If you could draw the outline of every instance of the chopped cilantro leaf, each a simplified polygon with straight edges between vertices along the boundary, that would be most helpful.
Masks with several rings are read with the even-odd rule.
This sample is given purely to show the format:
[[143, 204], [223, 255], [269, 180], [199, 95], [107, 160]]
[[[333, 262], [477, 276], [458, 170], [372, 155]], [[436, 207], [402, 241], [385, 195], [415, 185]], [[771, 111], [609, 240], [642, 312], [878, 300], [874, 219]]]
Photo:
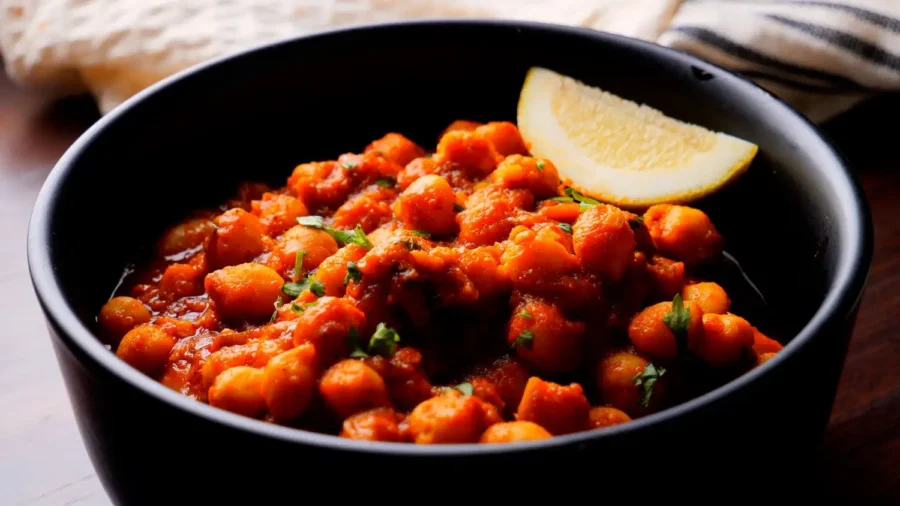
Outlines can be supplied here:
[[568, 197], [558, 196], [556, 197], [550, 198], [549, 200], [558, 202], [563, 203], [572, 203], [576, 201], [571, 197]]
[[275, 309], [270, 319], [270, 323], [274, 323], [276, 319], [278, 314], [278, 310], [283, 306], [283, 300], [281, 296], [280, 295], [276, 301], [275, 300], [274, 307]]
[[542, 160], [538, 160], [536, 163], [536, 167], [539, 172], [544, 170], [545, 166], [545, 162]]
[[360, 225], [357, 225], [354, 230], [346, 231], [337, 230], [330, 227], [325, 227], [325, 229], [335, 240], [345, 244], [356, 244], [368, 250], [372, 248], [373, 244], [368, 239]]
[[672, 310], [666, 313], [663, 317], [663, 323], [672, 331], [675, 336], [677, 341], [682, 344], [686, 341], [688, 329], [690, 324], [690, 311], [684, 307], [682, 298], [680, 294], [676, 294], [672, 303]]
[[313, 228], [321, 229], [325, 228], [322, 216], [304, 216], [297, 218], [297, 222], [302, 225]]
[[533, 315], [529, 312], [526, 310], [524, 310], [519, 313], [516, 315], [522, 318], [526, 318], [529, 319], [533, 318]]
[[563, 231], [567, 233], [572, 233], [572, 225], [571, 225], [567, 223], [559, 223], [559, 228]]
[[392, 357], [396, 350], [397, 343], [400, 343], [400, 336], [395, 330], [385, 326], [384, 323], [379, 323], [369, 342], [369, 353], [373, 353], [388, 357]]
[[355, 262], [349, 261], [351, 262], [347, 262], [347, 273], [345, 276], [343, 281], [346, 286], [351, 280], [357, 283], [361, 280], [362, 274]]
[[652, 362], [646, 365], [642, 372], [635, 376], [633, 380], [634, 385], [640, 390], [642, 394], [640, 404], [645, 407], [649, 405], [652, 395], [654, 386], [658, 379], [663, 376], [666, 372], [664, 368], [655, 366]]
[[282, 292], [291, 297], [294, 298], [298, 297], [303, 291], [308, 290], [318, 297], [324, 296], [325, 290], [324, 285], [319, 281], [313, 279], [312, 275], [311, 275], [297, 282], [285, 283], [282, 287]]
[[584, 206], [591, 206], [600, 204], [600, 202], [594, 199], [585, 196], [576, 190], [572, 188], [565, 188], [565, 194], [570, 197]]
[[379, 187], [384, 188], [393, 188], [396, 184], [396, 180], [391, 177], [385, 177], [377, 180], [376, 183]]
[[295, 298], [299, 296], [306, 287], [304, 286], [305, 280], [301, 282], [297, 282], [285, 283], [282, 287], [282, 292], [290, 297]]
[[631, 229], [637, 229], [644, 225], [644, 219], [640, 216], [636, 216], [638, 217], [632, 219], [628, 221], [628, 223]]
[[343, 170], [350, 171], [356, 168], [357, 164], [357, 163], [353, 162], [349, 162], [347, 163], [343, 163], [342, 162], [341, 167]]
[[529, 350], [532, 348], [533, 344], [534, 336], [533, 332], [529, 330], [525, 330], [519, 334], [519, 336], [515, 339], [514, 344], [521, 346]]
[[294, 278], [296, 280], [300, 279], [302, 272], [302, 267], [304, 258], [308, 253], [304, 250], [298, 250], [295, 255]]
[[431, 238], [431, 234], [429, 232], [417, 230], [412, 230], [411, 233], [419, 237], [427, 238]]

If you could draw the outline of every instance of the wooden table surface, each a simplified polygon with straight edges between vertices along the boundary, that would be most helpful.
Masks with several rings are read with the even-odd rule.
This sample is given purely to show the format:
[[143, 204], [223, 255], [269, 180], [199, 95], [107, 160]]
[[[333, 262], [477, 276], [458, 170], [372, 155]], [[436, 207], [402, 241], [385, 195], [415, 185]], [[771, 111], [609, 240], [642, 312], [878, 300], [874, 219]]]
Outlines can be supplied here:
[[[4, 329], [0, 346], [0, 503], [20, 506], [108, 505], [108, 500], [92, 468], [81, 441], [28, 276], [25, 251], [26, 230], [32, 204], [48, 172], [70, 143], [98, 117], [90, 98], [55, 100], [16, 88], [2, 76], [0, 80], [0, 311]], [[895, 153], [898, 142], [896, 124], [900, 114], [900, 96], [878, 98], [829, 123], [825, 128], [848, 158], [861, 181], [871, 204], [876, 230], [874, 262], [829, 428], [819, 454], [824, 486], [832, 487], [835, 492], [900, 505], [900, 294], [900, 161]], [[886, 122], [891, 128], [876, 128], [876, 122]]]

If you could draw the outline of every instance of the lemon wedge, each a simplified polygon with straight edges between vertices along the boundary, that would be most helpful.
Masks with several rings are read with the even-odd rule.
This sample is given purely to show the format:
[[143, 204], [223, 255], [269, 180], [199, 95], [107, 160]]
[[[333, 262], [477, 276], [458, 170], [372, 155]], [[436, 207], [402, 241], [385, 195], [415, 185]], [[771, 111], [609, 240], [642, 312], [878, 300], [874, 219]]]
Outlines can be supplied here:
[[674, 119], [653, 108], [633, 102], [544, 68], [533, 67], [529, 71], [522, 88], [518, 104], [517, 123], [523, 138], [529, 143], [534, 156], [550, 159], [557, 167], [563, 182], [584, 194], [622, 207], [639, 208], [661, 203], [686, 203], [715, 191], [742, 173], [754, 158], [758, 149], [756, 145], [741, 139]]

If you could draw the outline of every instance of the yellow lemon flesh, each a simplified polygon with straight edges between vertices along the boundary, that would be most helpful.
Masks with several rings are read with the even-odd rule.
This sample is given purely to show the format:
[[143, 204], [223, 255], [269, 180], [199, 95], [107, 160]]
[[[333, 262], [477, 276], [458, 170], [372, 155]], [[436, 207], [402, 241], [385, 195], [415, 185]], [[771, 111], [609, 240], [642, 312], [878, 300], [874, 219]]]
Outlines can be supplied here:
[[550, 159], [557, 167], [563, 182], [584, 194], [622, 207], [637, 208], [662, 203], [685, 203], [713, 192], [744, 171], [757, 153], [757, 146], [744, 140], [673, 119], [650, 107], [633, 102], [549, 70], [535, 67], [530, 70], [520, 93], [517, 123], [523, 137], [530, 145], [533, 156]]

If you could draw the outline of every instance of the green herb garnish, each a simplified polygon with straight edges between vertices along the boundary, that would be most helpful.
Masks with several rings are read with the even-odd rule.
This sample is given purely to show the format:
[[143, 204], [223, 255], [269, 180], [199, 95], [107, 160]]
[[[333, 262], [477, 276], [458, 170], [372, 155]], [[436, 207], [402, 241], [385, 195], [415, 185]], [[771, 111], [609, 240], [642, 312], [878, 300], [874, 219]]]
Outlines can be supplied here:
[[465, 207], [457, 203], [454, 203], [453, 206], [454, 211], [457, 212], [461, 212], [465, 210]]
[[342, 162], [341, 167], [343, 170], [350, 171], [356, 168], [357, 167], [357, 163], [353, 162], [349, 162], [347, 163], [343, 163]]
[[311, 275], [298, 282], [285, 283], [282, 288], [282, 292], [291, 297], [294, 298], [298, 297], [303, 291], [308, 290], [318, 297], [325, 295], [325, 287], [320, 281], [316, 280]]
[[638, 216], [628, 221], [630, 228], [634, 230], [639, 228], [644, 225], [644, 218], [640, 216]]
[[420, 250], [422, 249], [418, 242], [412, 239], [407, 238], [399, 242], [410, 251]]
[[431, 233], [425, 231], [417, 230], [412, 230], [411, 233], [419, 237], [427, 238], [431, 238]]
[[393, 188], [396, 184], [396, 180], [391, 177], [385, 177], [383, 178], [379, 178], [376, 182], [377, 185], [382, 188]]
[[648, 363], [644, 368], [642, 372], [635, 376], [633, 380], [634, 385], [641, 391], [642, 395], [640, 402], [641, 406], [645, 407], [649, 406], [650, 400], [652, 396], [654, 386], [658, 379], [664, 375], [666, 371], [661, 367], [657, 367], [652, 363]]
[[533, 315], [529, 312], [526, 310], [524, 310], [519, 313], [516, 315], [522, 318], [530, 319], [533, 318]]
[[384, 323], [379, 323], [375, 331], [370, 339], [368, 349], [369, 353], [379, 354], [388, 357], [392, 357], [396, 350], [397, 345], [400, 341], [400, 336], [395, 330], [385, 326]]
[[539, 172], [544, 170], [545, 166], [545, 162], [542, 160], [538, 160], [536, 163], [536, 167]]
[[369, 354], [364, 351], [361, 346], [361, 341], [359, 333], [355, 327], [350, 327], [346, 341], [348, 345], [353, 351], [348, 355], [352, 358], [368, 358]]
[[302, 274], [302, 269], [304, 257], [308, 254], [305, 250], [300, 250], [295, 253], [294, 280], [299, 280]]
[[465, 396], [469, 396], [473, 395], [474, 388], [472, 384], [468, 382], [464, 382], [454, 386], [453, 389], [454, 389], [460, 392]]
[[519, 334], [513, 343], [529, 350], [532, 349], [534, 337], [535, 337], [533, 332], [529, 330], [525, 330]]
[[666, 313], [663, 317], [663, 323], [672, 331], [676, 338], [680, 343], [684, 343], [686, 339], [690, 323], [690, 311], [683, 305], [683, 301], [680, 294], [676, 294], [672, 303], [672, 310]]
[[274, 323], [276, 320], [278, 314], [278, 310], [283, 306], [283, 300], [281, 296], [279, 296], [275, 302], [274, 305], [275, 310], [274, 311], [270, 319], [269, 323]]
[[362, 274], [355, 262], [349, 261], [351, 262], [347, 262], [347, 273], [345, 276], [343, 281], [346, 286], [351, 280], [358, 284], [362, 278]]
[[297, 218], [297, 222], [302, 225], [313, 228], [321, 229], [325, 229], [322, 216], [305, 216]]
[[559, 196], [548, 199], [549, 200], [564, 203], [572, 203], [576, 201], [571, 197], [568, 197]]
[[571, 225], [567, 223], [559, 223], [558, 225], [560, 229], [564, 232], [571, 234], [572, 232], [572, 225]]
[[372, 248], [373, 244], [368, 239], [360, 225], [357, 225], [355, 229], [350, 231], [342, 231], [327, 227], [325, 229], [334, 239], [346, 245], [349, 244], [356, 244], [368, 250]]

